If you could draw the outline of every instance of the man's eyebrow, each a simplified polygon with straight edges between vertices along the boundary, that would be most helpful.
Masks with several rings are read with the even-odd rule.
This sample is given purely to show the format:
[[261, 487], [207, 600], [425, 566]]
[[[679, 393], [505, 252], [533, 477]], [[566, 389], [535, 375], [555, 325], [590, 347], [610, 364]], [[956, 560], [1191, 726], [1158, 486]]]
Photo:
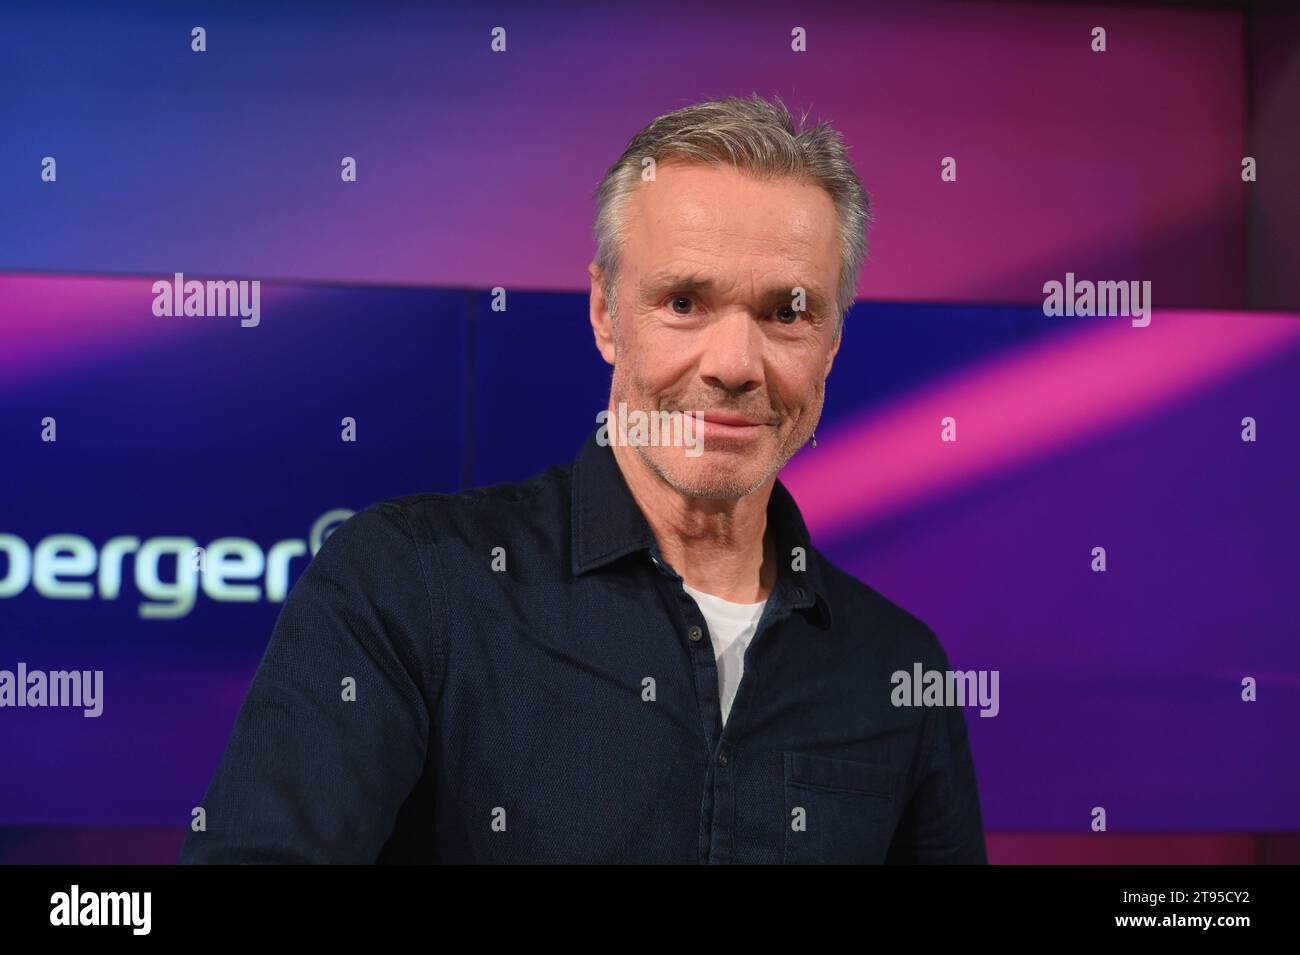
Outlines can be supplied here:
[[656, 292], [672, 290], [677, 291], [691, 291], [714, 288], [715, 284], [713, 279], [703, 273], [684, 273], [673, 271], [662, 271], [643, 278], [639, 286], [643, 292]]
[[[706, 291], [716, 289], [717, 282], [706, 274], [695, 272], [689, 273], [666, 271], [652, 274], [644, 278], [639, 284], [639, 289], [644, 296], [653, 297], [671, 291]], [[816, 285], [795, 283], [788, 286], [772, 286], [764, 292], [762, 298], [769, 303], [783, 302], [792, 299], [796, 287], [803, 288], [810, 308], [826, 307], [831, 299]]]

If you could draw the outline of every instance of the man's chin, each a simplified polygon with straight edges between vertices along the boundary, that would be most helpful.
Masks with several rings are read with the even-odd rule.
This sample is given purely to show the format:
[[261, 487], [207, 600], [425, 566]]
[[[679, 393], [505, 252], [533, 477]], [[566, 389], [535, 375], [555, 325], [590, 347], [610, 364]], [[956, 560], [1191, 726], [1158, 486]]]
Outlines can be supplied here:
[[735, 500], [754, 493], [766, 482], [770, 472], [758, 466], [751, 455], [742, 455], [716, 450], [694, 457], [687, 456], [679, 449], [674, 449], [671, 455], [662, 454], [664, 449], [638, 449], [644, 462], [667, 483], [680, 493], [695, 498]]

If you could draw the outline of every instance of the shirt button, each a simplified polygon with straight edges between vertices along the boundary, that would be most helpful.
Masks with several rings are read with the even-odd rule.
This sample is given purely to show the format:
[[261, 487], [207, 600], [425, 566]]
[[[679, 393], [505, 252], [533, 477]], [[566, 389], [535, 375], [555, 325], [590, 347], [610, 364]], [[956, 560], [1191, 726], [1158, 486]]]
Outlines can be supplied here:
[[719, 754], [718, 761], [718, 765], [723, 768], [727, 767], [729, 760], [725, 751]]
[[698, 626], [691, 626], [688, 632], [689, 639], [696, 642], [702, 639], [703, 635], [702, 629]]

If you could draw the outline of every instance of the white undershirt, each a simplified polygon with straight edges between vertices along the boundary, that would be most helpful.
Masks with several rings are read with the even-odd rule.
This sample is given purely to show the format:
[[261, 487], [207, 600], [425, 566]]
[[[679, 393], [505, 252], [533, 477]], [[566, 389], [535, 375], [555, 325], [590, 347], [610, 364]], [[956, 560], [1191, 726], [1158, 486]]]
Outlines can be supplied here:
[[754, 635], [766, 601], [753, 604], [735, 603], [695, 589], [683, 584], [684, 589], [696, 602], [707, 623], [717, 663], [722, 719], [725, 724], [742, 676], [745, 651]]

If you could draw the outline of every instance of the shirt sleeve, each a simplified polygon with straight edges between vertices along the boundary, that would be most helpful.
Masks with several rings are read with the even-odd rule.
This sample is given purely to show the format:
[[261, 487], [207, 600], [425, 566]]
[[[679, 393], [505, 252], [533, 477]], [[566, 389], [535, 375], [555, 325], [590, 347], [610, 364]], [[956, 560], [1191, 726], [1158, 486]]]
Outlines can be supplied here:
[[[886, 857], [888, 864], [988, 864], [978, 788], [968, 736], [964, 708], [959, 706], [925, 706], [920, 759], [915, 785], [905, 806]], [[937, 668], [946, 671], [949, 667], [948, 658], [931, 633], [941, 660]]]
[[424, 567], [408, 522], [398, 505], [384, 502], [360, 512], [339, 526], [326, 540], [289, 594], [238, 714], [229, 742], [202, 802], [206, 829], [188, 832], [180, 858], [181, 863], [373, 863], [393, 829], [401, 806], [424, 772], [432, 709], [430, 701], [438, 654], [432, 642], [439, 631]]

